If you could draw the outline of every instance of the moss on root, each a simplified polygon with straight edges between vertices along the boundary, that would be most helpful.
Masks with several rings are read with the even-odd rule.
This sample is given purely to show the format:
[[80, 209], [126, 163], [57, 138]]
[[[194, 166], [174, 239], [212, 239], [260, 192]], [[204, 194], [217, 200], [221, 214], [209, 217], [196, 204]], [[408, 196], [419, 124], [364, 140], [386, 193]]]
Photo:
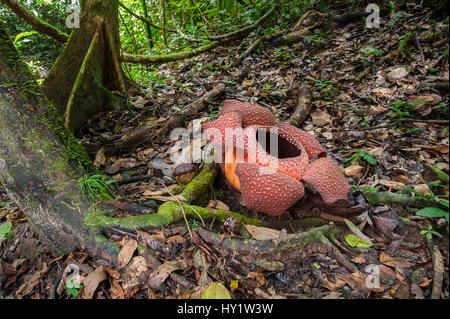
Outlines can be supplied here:
[[100, 229], [113, 227], [125, 230], [137, 230], [148, 229], [154, 227], [167, 226], [182, 219], [184, 213], [187, 217], [199, 220], [206, 220], [214, 218], [220, 220], [224, 220], [230, 217], [238, 219], [245, 224], [257, 225], [261, 226], [265, 223], [257, 219], [253, 219], [237, 213], [227, 211], [212, 209], [208, 209], [198, 206], [183, 204], [172, 202], [167, 202], [160, 206], [157, 214], [151, 214], [118, 218], [105, 215], [103, 211], [93, 208], [85, 214], [85, 220], [86, 225]]

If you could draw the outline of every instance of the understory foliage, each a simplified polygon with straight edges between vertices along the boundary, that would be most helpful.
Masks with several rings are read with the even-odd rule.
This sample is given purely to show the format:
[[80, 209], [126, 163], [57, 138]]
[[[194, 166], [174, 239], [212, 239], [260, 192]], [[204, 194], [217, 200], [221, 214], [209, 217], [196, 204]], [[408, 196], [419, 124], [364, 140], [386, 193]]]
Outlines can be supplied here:
[[[301, 14], [312, 8], [322, 9], [328, 7], [328, 1], [320, 0], [303, 0], [299, 1], [289, 0], [265, 0], [261, 1], [251, 0], [181, 0], [120, 0], [119, 16], [121, 43], [123, 52], [133, 54], [156, 55], [189, 49], [212, 42], [211, 36], [223, 34], [234, 31], [241, 27], [251, 24], [257, 20], [272, 7], [277, 4], [281, 5], [280, 13], [271, 17], [264, 27], [254, 30], [258, 34], [270, 34], [285, 28], [296, 21]], [[7, 31], [17, 48], [37, 77], [44, 78], [55, 61], [62, 51], [63, 46], [52, 39], [38, 33], [29, 25], [0, 2], [0, 17], [6, 22]], [[20, 2], [29, 9], [38, 17], [54, 26], [65, 33], [70, 34], [71, 30], [67, 28], [65, 21], [71, 11], [65, 12], [70, 4], [79, 5], [80, 0], [28, 0]], [[153, 75], [156, 71], [154, 66], [143, 66], [132, 64], [124, 64], [125, 71], [130, 78], [137, 82], [145, 82], [164, 81], [164, 79], [156, 79]], [[177, 31], [181, 31], [186, 36], [200, 41], [190, 41], [180, 35]]]

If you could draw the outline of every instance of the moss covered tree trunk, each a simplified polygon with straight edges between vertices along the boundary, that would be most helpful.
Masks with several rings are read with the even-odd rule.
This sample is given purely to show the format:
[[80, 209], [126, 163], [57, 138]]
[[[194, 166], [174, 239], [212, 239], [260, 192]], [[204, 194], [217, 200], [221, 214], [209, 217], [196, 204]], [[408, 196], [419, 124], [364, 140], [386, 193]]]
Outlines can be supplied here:
[[118, 0], [82, 0], [81, 5], [80, 26], [71, 33], [67, 46], [53, 67], [44, 82], [43, 88], [47, 96], [64, 116], [65, 125], [73, 130], [79, 129], [90, 116], [118, 104], [120, 100], [112, 92], [119, 92], [124, 93], [125, 89], [123, 72], [119, 61], [120, 51], [120, 42], [118, 16]]
[[72, 250], [80, 248], [114, 262], [117, 252], [117, 248], [100, 235], [95, 228], [86, 226], [85, 213], [96, 211], [106, 212], [107, 208], [97, 205], [86, 199], [81, 195], [77, 179], [89, 169], [91, 162], [84, 150], [70, 132], [64, 126], [58, 112], [48, 103], [36, 82], [16, 51], [5, 31], [3, 24], [0, 21], [0, 182], [10, 196], [26, 215], [34, 229], [51, 250], [59, 252], [61, 248]]

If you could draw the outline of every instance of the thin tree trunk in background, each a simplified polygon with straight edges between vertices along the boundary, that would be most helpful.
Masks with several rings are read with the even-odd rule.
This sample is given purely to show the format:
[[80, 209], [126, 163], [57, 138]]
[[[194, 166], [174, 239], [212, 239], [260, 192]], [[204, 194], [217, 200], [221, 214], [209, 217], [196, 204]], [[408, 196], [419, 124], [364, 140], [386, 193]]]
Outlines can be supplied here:
[[[154, 46], [152, 35], [152, 32], [149, 24], [145, 23], [146, 30], [149, 41], [150, 48], [153, 48]], [[146, 0], [141, 0], [141, 2], [143, 10], [144, 17], [147, 19], [149, 19], [148, 15], [148, 11], [147, 7]]]
[[163, 38], [165, 46], [168, 47], [167, 39], [166, 28], [166, 11], [165, 0], [161, 0], [162, 14], [162, 20], [163, 24], [162, 28], [163, 34]]

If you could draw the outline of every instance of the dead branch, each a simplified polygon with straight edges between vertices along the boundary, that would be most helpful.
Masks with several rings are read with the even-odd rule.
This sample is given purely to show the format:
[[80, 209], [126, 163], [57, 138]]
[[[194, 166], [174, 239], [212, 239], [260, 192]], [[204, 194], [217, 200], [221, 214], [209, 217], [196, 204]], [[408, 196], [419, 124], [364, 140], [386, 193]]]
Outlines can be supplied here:
[[311, 104], [312, 94], [311, 90], [307, 87], [302, 87], [300, 88], [299, 88], [297, 109], [296, 107], [296, 109], [292, 115], [288, 120], [286, 123], [295, 126], [297, 126], [301, 124], [309, 113], [311, 108]]
[[300, 233], [290, 234], [280, 238], [268, 240], [252, 240], [237, 238], [225, 238], [220, 236], [216, 233], [212, 232], [201, 227], [195, 230], [200, 237], [202, 239], [207, 243], [214, 246], [218, 249], [223, 250], [232, 255], [252, 256], [265, 255], [272, 255], [287, 250], [292, 250], [304, 248], [306, 245], [315, 241], [321, 241], [323, 237], [332, 238], [342, 229], [336, 225], [325, 225], [325, 226], [314, 228], [308, 231]]
[[444, 266], [443, 257], [437, 245], [435, 245], [433, 251], [433, 267], [434, 273], [433, 284], [432, 293], [430, 298], [433, 299], [440, 299], [441, 297], [442, 286], [444, 270]]

